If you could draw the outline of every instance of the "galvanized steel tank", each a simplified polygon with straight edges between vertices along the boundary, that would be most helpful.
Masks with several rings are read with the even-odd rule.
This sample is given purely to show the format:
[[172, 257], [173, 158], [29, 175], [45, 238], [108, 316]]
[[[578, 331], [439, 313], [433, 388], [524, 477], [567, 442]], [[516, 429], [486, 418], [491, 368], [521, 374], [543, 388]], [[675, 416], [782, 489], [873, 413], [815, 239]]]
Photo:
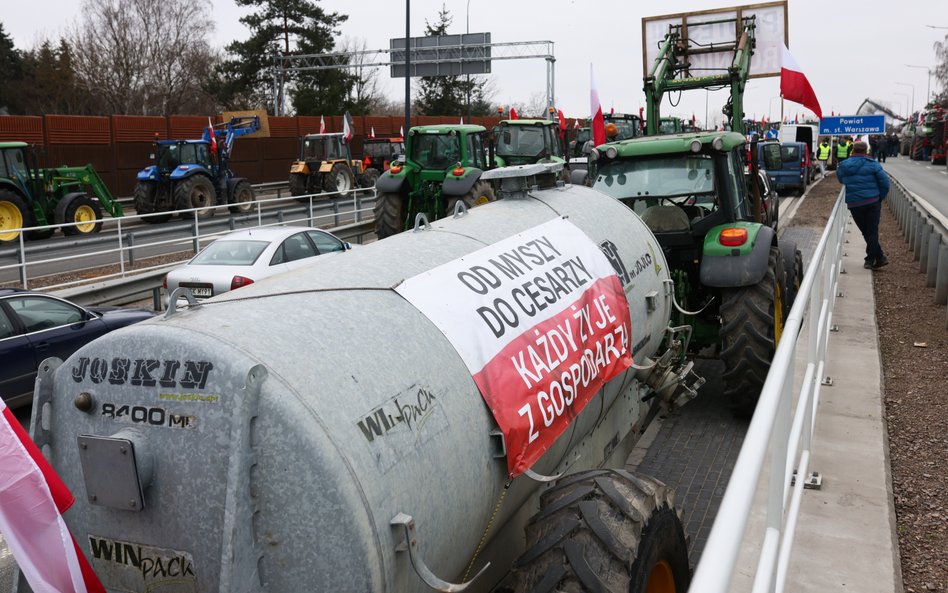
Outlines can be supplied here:
[[[35, 433], [78, 500], [66, 520], [108, 588], [117, 591], [428, 591], [403, 553], [395, 552], [402, 533], [389, 522], [400, 512], [413, 516], [418, 554], [438, 577], [460, 582], [489, 523], [494, 524], [467, 579], [489, 558], [495, 563], [472, 589], [487, 590], [505, 573], [523, 545], [522, 523], [532, 514], [541, 484], [525, 476], [515, 478], [505, 494], [506, 462], [498, 453], [495, 423], [464, 364], [441, 331], [392, 289], [405, 279], [556, 217], [566, 217], [598, 245], [610, 244], [629, 272], [625, 289], [631, 314], [635, 363], [641, 364], [658, 349], [673, 306], [666, 263], [654, 236], [634, 213], [612, 198], [581, 186], [561, 186], [500, 200], [417, 232], [407, 232], [218, 297], [201, 305], [108, 334], [58, 366], [41, 370], [37, 393], [42, 419], [50, 428]], [[645, 413], [644, 388], [631, 368], [603, 388], [533, 469], [542, 474], [596, 467], [607, 457], [627, 452]], [[133, 455], [115, 449], [116, 434], [132, 443]]]

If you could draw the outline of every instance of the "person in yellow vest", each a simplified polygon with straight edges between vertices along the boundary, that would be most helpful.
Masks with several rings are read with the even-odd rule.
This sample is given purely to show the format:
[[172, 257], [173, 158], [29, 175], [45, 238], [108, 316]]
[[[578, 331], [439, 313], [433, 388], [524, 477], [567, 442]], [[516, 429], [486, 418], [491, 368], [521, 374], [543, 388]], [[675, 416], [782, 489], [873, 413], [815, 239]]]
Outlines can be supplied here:
[[847, 136], [837, 143], [836, 152], [836, 157], [837, 165], [845, 160], [850, 156], [852, 149], [852, 140]]
[[817, 148], [817, 160], [821, 173], [821, 178], [825, 177], [827, 165], [831, 155], [832, 151], [829, 138], [824, 138]]

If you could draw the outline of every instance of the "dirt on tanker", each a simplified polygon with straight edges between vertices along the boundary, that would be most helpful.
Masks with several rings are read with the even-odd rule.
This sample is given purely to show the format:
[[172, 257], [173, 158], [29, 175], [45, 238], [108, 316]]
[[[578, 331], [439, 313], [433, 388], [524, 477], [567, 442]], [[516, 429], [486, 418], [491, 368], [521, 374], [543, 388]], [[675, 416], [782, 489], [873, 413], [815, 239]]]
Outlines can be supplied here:
[[[880, 228], [881, 242], [890, 264], [873, 274], [874, 295], [884, 378], [884, 399], [904, 590], [908, 593], [948, 592], [948, 472], [945, 465], [948, 453], [948, 331], [945, 306], [934, 305], [934, 288], [925, 287], [926, 279], [888, 208], [883, 207]], [[790, 224], [794, 226], [824, 227], [841, 186], [832, 174], [811, 188]]]

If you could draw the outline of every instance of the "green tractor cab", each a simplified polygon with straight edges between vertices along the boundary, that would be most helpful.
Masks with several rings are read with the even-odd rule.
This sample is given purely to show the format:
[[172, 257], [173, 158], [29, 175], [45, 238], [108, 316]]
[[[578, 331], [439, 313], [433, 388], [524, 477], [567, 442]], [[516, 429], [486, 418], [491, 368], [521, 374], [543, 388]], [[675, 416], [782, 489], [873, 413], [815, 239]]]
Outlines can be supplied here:
[[564, 157], [562, 144], [560, 140], [558, 123], [549, 120], [529, 119], [518, 119], [514, 120], [503, 120], [493, 129], [494, 145], [493, 166], [498, 167], [513, 166], [540, 163], [554, 163], [562, 166], [561, 177], [564, 181], [569, 181], [569, 167]]
[[[115, 218], [123, 215], [122, 207], [113, 197], [92, 165], [76, 167], [39, 168], [34, 150], [23, 142], [1, 142], [0, 147], [0, 242], [17, 241], [22, 227], [43, 227], [54, 224], [71, 224], [60, 228], [65, 236], [97, 233], [102, 229], [103, 209]], [[28, 239], [47, 239], [55, 232], [55, 228], [41, 228], [27, 232]]]
[[745, 416], [752, 414], [799, 283], [802, 278], [802, 260], [794, 245], [776, 241], [777, 207], [775, 195], [763, 196], [760, 192], [758, 171], [745, 174], [746, 142], [742, 134], [727, 132], [692, 134], [660, 135], [607, 144], [596, 148], [590, 157], [595, 166], [594, 188], [615, 197], [636, 212], [655, 234], [669, 264], [675, 285], [676, 310], [674, 324], [694, 327], [689, 347], [692, 354], [716, 354], [723, 360], [725, 389], [735, 413]]
[[423, 214], [430, 220], [442, 218], [454, 212], [457, 202], [463, 202], [468, 208], [496, 200], [495, 192], [489, 183], [480, 179], [482, 172], [488, 168], [490, 149], [485, 128], [477, 125], [432, 125], [412, 127], [406, 139], [406, 161], [392, 167], [377, 179], [376, 184], [377, 197], [374, 208], [377, 235], [381, 239], [400, 232], [414, 225], [417, 215]]

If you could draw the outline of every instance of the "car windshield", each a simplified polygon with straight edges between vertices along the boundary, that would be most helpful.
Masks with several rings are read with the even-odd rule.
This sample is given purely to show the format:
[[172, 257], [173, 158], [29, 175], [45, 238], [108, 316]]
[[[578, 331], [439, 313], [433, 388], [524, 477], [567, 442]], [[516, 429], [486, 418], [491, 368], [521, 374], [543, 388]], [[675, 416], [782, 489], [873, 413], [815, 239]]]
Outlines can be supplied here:
[[500, 156], [525, 156], [534, 157], [539, 156], [544, 149], [543, 126], [536, 126], [505, 125], [498, 131], [496, 150], [496, 154]]
[[420, 133], [413, 136], [411, 150], [411, 159], [423, 168], [436, 169], [446, 169], [453, 166], [460, 161], [461, 155], [459, 137], [455, 135], [437, 133], [431, 134]]
[[270, 243], [266, 241], [254, 240], [219, 240], [209, 245], [190, 261], [189, 264], [200, 265], [213, 265], [246, 266], [253, 265], [262, 253]]
[[618, 160], [607, 163], [601, 167], [594, 188], [618, 198], [691, 196], [714, 193], [713, 162], [709, 155], [691, 154], [659, 157], [655, 158]]

